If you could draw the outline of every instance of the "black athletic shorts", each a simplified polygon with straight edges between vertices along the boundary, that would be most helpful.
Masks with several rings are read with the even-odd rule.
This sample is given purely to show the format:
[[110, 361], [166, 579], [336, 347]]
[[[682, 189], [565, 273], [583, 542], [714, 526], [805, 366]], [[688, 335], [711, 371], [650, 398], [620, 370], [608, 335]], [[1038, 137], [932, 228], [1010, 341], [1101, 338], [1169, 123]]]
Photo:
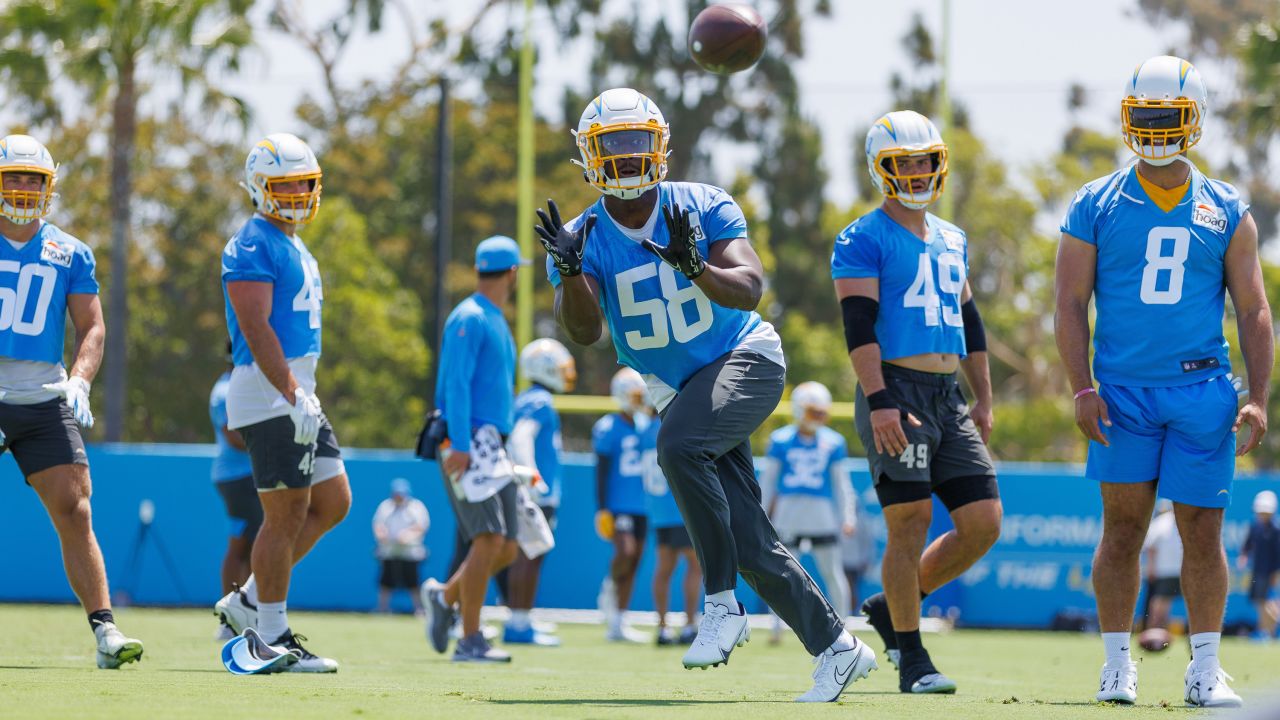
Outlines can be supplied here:
[[334, 477], [342, 472], [341, 451], [328, 418], [324, 417], [315, 445], [306, 446], [294, 442], [295, 426], [290, 416], [280, 416], [239, 428], [251, 460], [255, 485], [259, 492], [287, 488], [303, 488]]
[[655, 529], [656, 541], [659, 546], [668, 546], [678, 550], [692, 548], [692, 543], [687, 528], [683, 525], [660, 527]]
[[[876, 451], [870, 418], [870, 409], [860, 384], [857, 388], [855, 398], [855, 426], [867, 454], [872, 477], [884, 505], [929, 497], [931, 492], [937, 492], [951, 510], [972, 501], [998, 496], [992, 459], [972, 419], [954, 373], [945, 375], [911, 370], [883, 363], [882, 371], [889, 394], [903, 411], [911, 413], [923, 424], [917, 428], [903, 419], [902, 426], [909, 446], [902, 454], [894, 456]], [[940, 487], [949, 481], [958, 479], [972, 480], [963, 484], [974, 486], [950, 488], [961, 492], [949, 502]], [[880, 488], [885, 483], [911, 486], [898, 488]]]
[[5, 434], [4, 447], [12, 453], [25, 478], [53, 467], [70, 464], [89, 465], [80, 429], [69, 406], [61, 399], [53, 399], [44, 402], [26, 405], [20, 404], [0, 403], [0, 430]]
[[417, 590], [419, 583], [419, 561], [404, 559], [382, 559], [379, 581], [379, 587], [391, 589]]
[[647, 530], [647, 518], [645, 515], [625, 513], [616, 513], [614, 516], [614, 534], [630, 534], [640, 541], [644, 540]]
[[231, 536], [253, 542], [263, 522], [263, 512], [252, 475], [215, 483], [217, 490], [223, 501], [230, 522]]
[[1252, 574], [1248, 596], [1251, 602], [1264, 602], [1268, 600], [1274, 583], [1274, 573], [1259, 573], [1255, 571]]
[[1148, 584], [1148, 591], [1151, 597], [1162, 597], [1175, 598], [1181, 596], [1181, 591], [1180, 578], [1176, 576], [1170, 577], [1161, 577], [1150, 580]]

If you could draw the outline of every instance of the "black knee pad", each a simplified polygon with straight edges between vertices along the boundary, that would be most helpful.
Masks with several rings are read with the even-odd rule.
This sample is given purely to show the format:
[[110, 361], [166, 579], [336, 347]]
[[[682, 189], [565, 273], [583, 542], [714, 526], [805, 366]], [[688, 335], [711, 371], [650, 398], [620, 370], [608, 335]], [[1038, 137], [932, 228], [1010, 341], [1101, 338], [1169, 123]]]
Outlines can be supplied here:
[[937, 486], [934, 490], [940, 500], [950, 513], [965, 505], [982, 500], [1000, 499], [996, 477], [991, 475], [978, 475], [958, 477], [950, 479]]
[[875, 485], [875, 491], [882, 507], [913, 502], [930, 499], [932, 491], [929, 482], [898, 482], [891, 479], [885, 474], [881, 474], [879, 481]]

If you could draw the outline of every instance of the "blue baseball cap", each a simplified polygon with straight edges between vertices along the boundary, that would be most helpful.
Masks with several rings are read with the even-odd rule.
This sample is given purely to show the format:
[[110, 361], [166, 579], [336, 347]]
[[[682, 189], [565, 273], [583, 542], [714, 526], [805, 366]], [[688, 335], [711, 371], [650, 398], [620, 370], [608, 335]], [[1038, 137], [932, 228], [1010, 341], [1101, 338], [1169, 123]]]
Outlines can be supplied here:
[[494, 235], [480, 242], [476, 247], [475, 268], [481, 272], [493, 272], [507, 270], [519, 266], [528, 266], [532, 261], [520, 256], [520, 250], [517, 242], [508, 236]]
[[408, 480], [404, 478], [396, 478], [392, 480], [390, 487], [392, 495], [393, 494], [408, 496], [412, 494], [410, 484]]

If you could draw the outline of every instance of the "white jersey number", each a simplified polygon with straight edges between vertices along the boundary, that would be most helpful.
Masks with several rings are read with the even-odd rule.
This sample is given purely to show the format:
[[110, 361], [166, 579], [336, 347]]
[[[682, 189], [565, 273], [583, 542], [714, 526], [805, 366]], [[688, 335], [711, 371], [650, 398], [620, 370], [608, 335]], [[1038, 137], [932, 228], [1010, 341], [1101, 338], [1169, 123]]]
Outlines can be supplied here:
[[[947, 326], [963, 327], [963, 319], [958, 307], [966, 279], [966, 272], [962, 257], [954, 253], [942, 253], [937, 256], [938, 274], [936, 290], [933, 275], [933, 263], [928, 251], [919, 255], [917, 274], [903, 299], [904, 308], [923, 308], [926, 326], [938, 326], [940, 321]], [[950, 303], [943, 305], [938, 291], [956, 297], [955, 308]]]
[[[45, 328], [47, 315], [57, 278], [57, 273], [55, 269], [46, 265], [36, 264], [21, 265], [16, 261], [0, 261], [0, 273], [18, 273], [17, 288], [0, 287], [0, 331], [11, 330], [18, 335], [37, 336], [42, 334]], [[31, 296], [33, 279], [39, 277], [40, 283], [31, 320], [25, 320], [26, 312]]]
[[624, 438], [621, 444], [621, 451], [619, 459], [619, 474], [630, 477], [642, 477], [644, 470], [642, 459], [642, 454], [639, 448], [639, 437], [632, 435]]
[[663, 496], [669, 493], [668, 483], [658, 463], [656, 450], [647, 450], [642, 453], [643, 475], [643, 482], [646, 493], [652, 496]]
[[300, 257], [304, 278], [301, 287], [293, 300], [293, 310], [297, 312], [308, 312], [309, 329], [319, 329], [321, 325], [321, 308], [323, 296], [318, 264], [313, 258]]
[[[654, 263], [636, 267], [616, 275], [615, 282], [620, 310], [623, 317], [649, 316], [652, 324], [652, 333], [647, 335], [640, 331], [632, 330], [623, 333], [628, 346], [637, 351], [667, 347], [672, 339], [681, 344], [689, 342], [710, 328], [713, 321], [711, 302], [695, 284], [678, 290], [674, 270], [666, 263]], [[635, 300], [635, 285], [657, 275], [662, 293], [662, 299]], [[696, 319], [692, 322], [688, 321], [684, 307], [689, 303], [693, 303]]]
[[[1185, 270], [1185, 263], [1189, 255], [1190, 231], [1186, 227], [1155, 227], [1149, 231], [1145, 258], [1147, 262], [1143, 272], [1140, 293], [1140, 297], [1143, 303], [1151, 305], [1169, 305], [1176, 304], [1181, 300]], [[1167, 271], [1168, 283], [1166, 289], [1160, 291], [1157, 287], [1162, 271]], [[1173, 242], [1172, 255], [1162, 255], [1166, 239]]]

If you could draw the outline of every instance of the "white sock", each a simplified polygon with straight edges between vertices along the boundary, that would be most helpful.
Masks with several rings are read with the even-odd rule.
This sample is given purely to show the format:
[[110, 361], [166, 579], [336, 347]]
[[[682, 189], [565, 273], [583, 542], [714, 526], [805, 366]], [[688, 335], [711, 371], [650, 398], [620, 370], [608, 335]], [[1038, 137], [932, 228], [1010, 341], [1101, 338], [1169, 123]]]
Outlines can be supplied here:
[[1217, 659], [1221, 636], [1220, 632], [1193, 633], [1189, 638], [1192, 651], [1192, 662]]
[[842, 632], [826, 651], [833, 652], [841, 652], [855, 648], [855, 641], [852, 635], [847, 630]]
[[1102, 632], [1101, 636], [1104, 643], [1106, 658], [1106, 664], [1110, 665], [1131, 662], [1130, 649], [1130, 632]]
[[508, 624], [516, 629], [521, 630], [527, 629], [530, 625], [530, 616], [528, 610], [520, 609], [518, 610], [512, 610]]
[[286, 607], [286, 600], [274, 603], [263, 602], [258, 604], [258, 620], [257, 631], [267, 643], [275, 643], [289, 628]]
[[257, 593], [256, 582], [254, 575], [251, 574], [242, 588], [249, 603], [253, 605], [258, 605], [259, 601]]
[[705, 599], [705, 604], [721, 604], [727, 606], [731, 614], [739, 614], [739, 605], [734, 590], [730, 589], [707, 595]]

